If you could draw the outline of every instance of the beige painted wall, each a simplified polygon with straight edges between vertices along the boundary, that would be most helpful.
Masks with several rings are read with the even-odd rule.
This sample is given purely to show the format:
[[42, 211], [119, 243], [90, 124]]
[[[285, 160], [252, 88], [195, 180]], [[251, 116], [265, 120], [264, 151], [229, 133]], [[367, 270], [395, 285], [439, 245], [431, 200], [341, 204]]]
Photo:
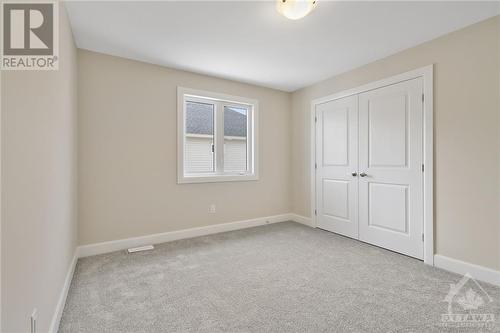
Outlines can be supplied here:
[[[158, 66], [87, 51], [79, 49], [79, 244], [86, 244], [254, 218], [289, 213], [291, 209], [290, 162], [290, 94], [259, 87], [166, 68]], [[176, 154], [176, 114], [177, 110], [176, 91], [178, 85], [186, 87], [242, 96], [259, 100], [260, 179], [257, 181], [177, 185]], [[217, 213], [209, 215], [208, 210], [211, 203], [216, 204]]]
[[2, 180], [2, 262], [2, 300], [2, 332], [29, 332], [29, 318], [34, 308], [38, 308], [38, 332], [47, 332], [76, 247], [76, 141], [76, 111], [77, 103], [76, 92], [77, 54], [64, 8], [60, 6], [60, 69], [56, 71], [6, 71], [2, 73], [2, 109], [1, 130], [2, 154], [1, 158]]
[[500, 250], [499, 241], [500, 231], [499, 194], [500, 174], [499, 148], [500, 122], [499, 74], [500, 49], [499, 35], [500, 18], [496, 17], [364, 66], [292, 93], [292, 167], [293, 191], [292, 206], [295, 213], [310, 217], [310, 104], [312, 99], [327, 95], [431, 64], [435, 64], [434, 93], [435, 185], [435, 237], [436, 253], [492, 268], [500, 269]]

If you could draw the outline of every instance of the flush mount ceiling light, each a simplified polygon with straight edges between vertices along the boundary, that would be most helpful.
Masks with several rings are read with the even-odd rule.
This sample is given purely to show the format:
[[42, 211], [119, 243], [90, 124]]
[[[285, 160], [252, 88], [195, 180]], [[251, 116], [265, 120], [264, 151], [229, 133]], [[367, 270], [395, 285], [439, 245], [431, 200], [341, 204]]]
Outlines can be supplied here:
[[289, 19], [296, 20], [304, 17], [308, 14], [315, 8], [317, 0], [277, 0], [276, 8], [278, 12]]

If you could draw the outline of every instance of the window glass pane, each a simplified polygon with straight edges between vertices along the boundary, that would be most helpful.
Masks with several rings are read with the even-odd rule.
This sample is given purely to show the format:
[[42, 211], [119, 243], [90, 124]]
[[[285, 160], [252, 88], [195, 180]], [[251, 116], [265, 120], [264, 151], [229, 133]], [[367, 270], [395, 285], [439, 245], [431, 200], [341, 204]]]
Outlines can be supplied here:
[[215, 106], [212, 104], [188, 101], [186, 105], [185, 153], [184, 151], [185, 161], [185, 173], [207, 173], [215, 171], [214, 142], [214, 126]]
[[248, 110], [242, 107], [226, 106], [224, 108], [224, 172], [243, 172], [247, 171], [247, 124]]

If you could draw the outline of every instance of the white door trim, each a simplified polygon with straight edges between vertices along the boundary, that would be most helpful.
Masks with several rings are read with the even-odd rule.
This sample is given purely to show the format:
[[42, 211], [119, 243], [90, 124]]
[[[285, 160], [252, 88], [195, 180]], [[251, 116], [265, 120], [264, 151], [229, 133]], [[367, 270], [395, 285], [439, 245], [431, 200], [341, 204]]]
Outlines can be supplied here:
[[424, 67], [397, 75], [370, 83], [351, 89], [316, 99], [311, 101], [310, 123], [311, 135], [310, 139], [311, 145], [310, 168], [310, 181], [311, 209], [312, 225], [317, 226], [316, 216], [315, 212], [316, 208], [315, 169], [316, 158], [315, 153], [316, 149], [315, 116], [315, 111], [316, 105], [330, 101], [365, 92], [390, 85], [420, 77], [423, 79], [424, 90], [423, 131], [424, 147], [423, 151], [424, 177], [423, 176], [424, 187], [424, 262], [430, 265], [434, 265], [434, 220], [433, 197], [433, 65], [429, 65]]

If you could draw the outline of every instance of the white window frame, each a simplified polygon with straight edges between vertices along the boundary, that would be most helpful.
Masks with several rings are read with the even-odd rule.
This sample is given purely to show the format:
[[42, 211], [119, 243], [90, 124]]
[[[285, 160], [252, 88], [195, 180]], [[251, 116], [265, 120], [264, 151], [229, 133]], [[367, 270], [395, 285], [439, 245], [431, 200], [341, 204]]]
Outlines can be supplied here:
[[[177, 87], [177, 168], [178, 184], [195, 183], [223, 182], [230, 181], [247, 181], [258, 180], [258, 101], [253, 99], [181, 87]], [[213, 173], [185, 173], [185, 141], [186, 135], [185, 131], [186, 125], [185, 120], [186, 108], [186, 101], [203, 101], [210, 100], [215, 103], [214, 126], [215, 170]], [[247, 118], [247, 172], [224, 172], [224, 106], [246, 107], [248, 111]]]

